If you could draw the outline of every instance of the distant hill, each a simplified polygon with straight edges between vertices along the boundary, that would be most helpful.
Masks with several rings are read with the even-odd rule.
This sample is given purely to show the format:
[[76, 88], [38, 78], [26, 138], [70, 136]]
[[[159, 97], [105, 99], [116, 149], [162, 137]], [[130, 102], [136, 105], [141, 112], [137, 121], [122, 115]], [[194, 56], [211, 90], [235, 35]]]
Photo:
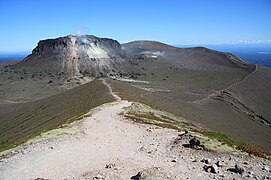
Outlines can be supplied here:
[[[254, 64], [258, 64], [271, 68], [271, 44], [212, 44], [208, 45], [209, 44], [205, 45], [204, 46], [209, 48], [215, 50], [223, 52], [228, 52], [236, 55], [250, 63]], [[194, 47], [197, 45], [177, 45], [177, 47]]]

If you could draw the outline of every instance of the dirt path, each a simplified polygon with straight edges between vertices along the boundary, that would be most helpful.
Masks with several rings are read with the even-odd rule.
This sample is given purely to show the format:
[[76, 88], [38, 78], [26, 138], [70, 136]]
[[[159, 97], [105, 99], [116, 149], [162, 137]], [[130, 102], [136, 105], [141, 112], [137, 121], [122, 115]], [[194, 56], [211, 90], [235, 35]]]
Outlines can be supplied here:
[[240, 84], [245, 81], [254, 74], [258, 71], [258, 65], [255, 65], [255, 70], [248, 75], [246, 77], [239, 81], [221, 90], [217, 91], [214, 93], [210, 94], [205, 98], [191, 102], [189, 103], [194, 103], [199, 104], [204, 101], [208, 100], [212, 97], [219, 95], [222, 91], [225, 91], [231, 89], [231, 88]]
[[229, 86], [225, 89], [223, 90], [228, 90], [233, 87], [238, 85], [245, 81], [253, 75], [258, 71], [258, 65], [255, 65], [255, 70], [248, 75], [243, 79], [240, 81], [233, 84]]
[[[127, 101], [119, 101], [113, 104], [109, 104], [97, 110], [92, 116], [87, 118], [76, 126], [80, 131], [72, 135], [67, 135], [59, 139], [50, 139], [24, 147], [22, 151], [1, 162], [0, 170], [0, 179], [34, 179], [39, 177], [51, 179], [80, 179], [106, 176], [109, 179], [129, 179], [139, 171], [145, 169], [153, 167], [163, 167], [168, 168], [176, 164], [171, 162], [174, 157], [168, 157], [166, 145], [178, 135], [176, 131], [168, 129], [156, 129], [150, 130], [151, 126], [135, 124], [123, 119], [119, 114], [123, 108], [129, 106], [131, 103]], [[179, 169], [188, 174], [187, 166]], [[107, 164], [110, 168], [106, 168]]]
[[112, 88], [108, 83], [107, 84], [103, 78], [102, 80], [103, 84], [108, 87], [109, 90], [112, 95], [117, 101], [121, 100], [121, 98], [113, 92]]
[[[263, 176], [261, 170], [262, 164], [251, 158], [225, 154], [221, 154], [188, 148], [182, 145], [188, 143], [192, 136], [178, 136], [179, 132], [171, 129], [161, 128], [155, 126], [140, 124], [136, 124], [120, 115], [124, 108], [130, 106], [131, 102], [121, 100], [107, 104], [97, 108], [90, 116], [65, 128], [59, 129], [59, 133], [42, 139], [37, 138], [13, 151], [13, 153], [5, 158], [0, 159], [0, 179], [7, 180], [34, 179], [38, 178], [53, 179], [129, 179], [141, 171], [141, 176], [150, 176], [154, 179], [208, 179], [217, 178], [224, 179], [241, 178], [244, 176], [227, 171], [228, 168], [233, 167], [237, 163], [243, 166], [243, 162], [246, 162], [245, 169], [252, 168], [255, 176]], [[203, 171], [203, 167], [207, 165], [202, 159], [210, 159], [209, 165], [218, 161], [223, 162], [223, 167], [219, 167], [219, 172], [215, 174]]]

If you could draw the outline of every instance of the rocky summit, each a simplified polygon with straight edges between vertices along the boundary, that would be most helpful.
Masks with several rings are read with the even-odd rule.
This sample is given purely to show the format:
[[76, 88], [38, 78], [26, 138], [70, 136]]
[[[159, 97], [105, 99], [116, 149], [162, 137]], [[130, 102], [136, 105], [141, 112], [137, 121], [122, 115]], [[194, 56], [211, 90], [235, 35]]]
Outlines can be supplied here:
[[40, 71], [44, 71], [52, 73], [57, 73], [66, 74], [70, 76], [78, 76], [82, 75], [97, 76], [101, 76], [119, 71], [123, 65], [127, 56], [121, 49], [121, 45], [115, 40], [110, 39], [106, 38], [99, 38], [92, 35], [85, 35], [77, 36], [70, 35], [54, 39], [41, 40], [29, 56], [15, 66], [28, 72]]

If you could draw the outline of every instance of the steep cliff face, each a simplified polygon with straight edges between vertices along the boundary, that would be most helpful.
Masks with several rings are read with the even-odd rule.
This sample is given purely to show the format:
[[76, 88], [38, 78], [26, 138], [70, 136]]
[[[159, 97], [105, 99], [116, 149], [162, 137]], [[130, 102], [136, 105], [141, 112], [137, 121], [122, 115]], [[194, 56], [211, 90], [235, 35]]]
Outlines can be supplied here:
[[106, 38], [99, 38], [91, 35], [75, 36], [69, 35], [69, 36], [53, 39], [43, 40], [39, 42], [37, 46], [30, 55], [16, 66], [27, 71], [44, 71], [54, 73], [60, 73], [69, 75], [73, 76], [77, 76], [81, 74], [92, 76], [99, 76], [122, 71], [122, 67], [124, 67], [129, 64], [127, 56], [121, 49], [121, 45], [115, 40], [110, 39]]

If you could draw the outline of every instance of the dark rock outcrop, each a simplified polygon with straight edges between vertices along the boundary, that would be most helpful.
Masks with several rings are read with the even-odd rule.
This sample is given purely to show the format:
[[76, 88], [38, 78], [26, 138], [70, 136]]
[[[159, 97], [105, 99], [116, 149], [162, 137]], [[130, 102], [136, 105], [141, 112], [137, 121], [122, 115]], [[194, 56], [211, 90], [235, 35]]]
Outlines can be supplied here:
[[57, 74], [61, 73], [70, 76], [79, 76], [83, 75], [96, 77], [101, 75], [114, 74], [117, 72], [122, 72], [124, 67], [129, 66], [129, 60], [128, 56], [125, 52], [121, 50], [121, 46], [116, 40], [105, 38], [100, 38], [90, 35], [75, 36], [69, 35], [70, 36], [60, 37], [61, 38], [43, 40], [39, 42], [32, 52], [32, 54], [27, 57], [22, 61], [15, 66], [23, 71], [30, 72], [45, 72], [51, 74]]

